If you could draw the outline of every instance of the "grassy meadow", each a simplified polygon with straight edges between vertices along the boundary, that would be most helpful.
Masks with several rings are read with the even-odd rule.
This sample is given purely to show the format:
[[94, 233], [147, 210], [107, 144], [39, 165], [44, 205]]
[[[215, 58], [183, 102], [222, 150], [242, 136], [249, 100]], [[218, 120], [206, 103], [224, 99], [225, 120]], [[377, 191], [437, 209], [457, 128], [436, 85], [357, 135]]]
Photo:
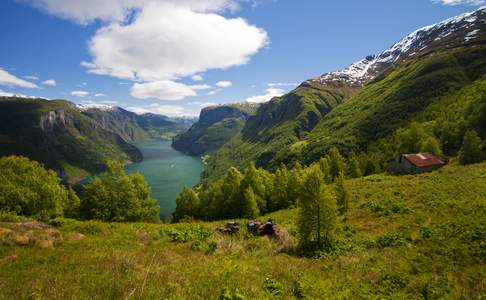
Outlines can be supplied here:
[[307, 258], [297, 256], [294, 252], [296, 241], [296, 209], [280, 211], [261, 218], [274, 218], [281, 229], [277, 238], [255, 237], [247, 233], [244, 219], [240, 234], [233, 236], [219, 234], [214, 230], [226, 222], [166, 224], [132, 223], [128, 224], [56, 219], [50, 221], [50, 227], [37, 226], [28, 219], [3, 214], [0, 219], [0, 299], [276, 299], [486, 299], [486, 163], [467, 166], [460, 166], [454, 163], [432, 173], [413, 176], [399, 176], [376, 175], [345, 181], [351, 196], [349, 213], [340, 217], [335, 246], [331, 251]]

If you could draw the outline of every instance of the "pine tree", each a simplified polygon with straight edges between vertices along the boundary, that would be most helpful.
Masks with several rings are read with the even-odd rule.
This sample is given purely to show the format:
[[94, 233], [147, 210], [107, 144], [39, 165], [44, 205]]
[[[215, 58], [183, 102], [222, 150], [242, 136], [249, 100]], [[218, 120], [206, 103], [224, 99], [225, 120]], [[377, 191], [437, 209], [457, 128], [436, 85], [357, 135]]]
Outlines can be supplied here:
[[475, 130], [468, 130], [464, 137], [463, 144], [460, 150], [459, 155], [459, 162], [464, 165], [469, 164], [477, 163], [482, 161], [483, 157], [482, 148], [482, 143], [480, 138]]
[[337, 180], [336, 185], [336, 191], [338, 210], [340, 214], [344, 214], [348, 211], [349, 205], [349, 194], [345, 185], [344, 175], [341, 173]]
[[257, 200], [252, 188], [248, 187], [244, 192], [243, 199], [243, 204], [242, 217], [245, 218], [250, 219], [258, 217], [260, 214], [259, 208], [258, 207]]
[[324, 249], [332, 244], [335, 226], [336, 226], [336, 215], [335, 200], [330, 195], [323, 180], [323, 176], [322, 171], [318, 168], [310, 168], [301, 189], [301, 195], [298, 202], [299, 206], [298, 228], [299, 238], [299, 247], [305, 252]]
[[438, 157], [440, 157], [442, 156], [442, 152], [439, 141], [435, 138], [436, 137], [431, 136], [426, 139], [426, 140], [421, 151], [423, 152], [427, 152], [433, 154]]
[[341, 172], [345, 172], [346, 168], [346, 164], [343, 157], [342, 156], [339, 151], [336, 147], [334, 147], [329, 150], [327, 158], [329, 162], [330, 166], [330, 175], [333, 181], [338, 177]]
[[349, 159], [348, 166], [348, 173], [351, 178], [357, 178], [362, 177], [361, 165], [357, 157], [353, 153]]

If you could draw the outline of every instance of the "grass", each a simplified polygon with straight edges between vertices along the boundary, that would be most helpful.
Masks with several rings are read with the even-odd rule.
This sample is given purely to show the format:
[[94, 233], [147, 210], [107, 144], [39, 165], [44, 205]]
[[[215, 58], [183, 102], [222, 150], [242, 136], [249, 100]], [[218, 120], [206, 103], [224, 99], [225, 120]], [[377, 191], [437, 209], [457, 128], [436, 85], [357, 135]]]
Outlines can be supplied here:
[[[244, 228], [240, 235], [231, 237], [215, 233], [215, 228], [225, 222], [169, 224], [114, 224], [57, 219], [52, 222], [62, 232], [63, 240], [45, 248], [34, 245], [20, 245], [8, 243], [0, 237], [0, 299], [25, 298], [66, 299], [214, 299], [224, 296], [228, 299], [304, 299], [483, 299], [486, 295], [486, 243], [486, 163], [464, 167], [451, 164], [433, 173], [413, 176], [397, 176], [375, 175], [345, 182], [351, 194], [350, 210], [345, 219], [341, 216], [335, 250], [310, 259], [294, 255], [292, 249], [296, 242], [295, 209], [280, 211], [267, 216], [275, 219], [283, 231], [279, 239], [249, 236]], [[12, 222], [21, 222], [10, 215], [1, 220]], [[15, 223], [0, 223], [0, 227], [8, 227]]]

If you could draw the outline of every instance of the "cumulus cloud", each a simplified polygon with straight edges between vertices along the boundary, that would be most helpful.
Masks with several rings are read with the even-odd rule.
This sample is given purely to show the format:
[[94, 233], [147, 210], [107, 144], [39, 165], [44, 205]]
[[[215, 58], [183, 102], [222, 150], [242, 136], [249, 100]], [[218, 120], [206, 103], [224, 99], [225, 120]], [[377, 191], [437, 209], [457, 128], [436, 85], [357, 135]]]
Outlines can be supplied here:
[[17, 86], [15, 87], [28, 88], [30, 89], [39, 87], [35, 84], [17, 77], [14, 75], [0, 68], [0, 85], [8, 86], [12, 87]]
[[72, 95], [74, 96], [83, 98], [89, 96], [89, 92], [85, 91], [72, 91], [71, 94]]
[[131, 95], [136, 98], [143, 99], [155, 98], [162, 100], [180, 100], [186, 97], [193, 96], [197, 95], [195, 91], [189, 86], [184, 84], [167, 80], [162, 81], [158, 81], [143, 83], [136, 83], [132, 86], [131, 91]]
[[115, 23], [100, 29], [89, 43], [89, 49], [94, 61], [81, 63], [92, 73], [112, 76], [120, 78], [145, 81], [170, 80], [191, 75], [211, 69], [221, 69], [246, 64], [251, 56], [267, 43], [267, 35], [265, 31], [249, 24], [243, 19], [239, 18], [229, 19], [214, 13], [201, 13], [179, 7], [171, 4], [154, 2], [147, 5], [131, 24], [126, 25]]
[[99, 20], [104, 22], [102, 26], [89, 41], [88, 48], [93, 60], [80, 62], [91, 73], [135, 81], [132, 87], [132, 95], [139, 98], [152, 98], [173, 100], [195, 95], [194, 88], [175, 82], [181, 78], [190, 76], [195, 81], [202, 81], [202, 76], [197, 74], [213, 69], [224, 69], [248, 63], [251, 57], [269, 42], [266, 31], [248, 23], [245, 19], [225, 16], [222, 12], [238, 10], [238, 0], [89, 0], [77, 1], [55, 0], [18, 0], [30, 3], [53, 15], [75, 21], [80, 24], [87, 24]]
[[43, 85], [54, 86], [58, 85], [57, 84], [55, 80], [53, 79], [48, 79], [50, 80], [46, 80], [42, 82]]
[[445, 5], [451, 6], [460, 5], [470, 5], [477, 6], [486, 4], [486, 0], [433, 0], [434, 3], [439, 3]]
[[102, 97], [107, 96], [105, 94], [101, 93], [97, 93], [93, 96], [96, 97]]
[[270, 88], [265, 91], [265, 94], [250, 97], [245, 100], [246, 102], [255, 103], [262, 103], [270, 101], [272, 98], [281, 96], [286, 92], [282, 89], [274, 88]]
[[194, 75], [191, 77], [193, 81], [202, 81], [203, 79], [204, 78], [200, 75], [196, 74], [197, 75]]
[[145, 106], [133, 106], [125, 108], [130, 111], [134, 112], [138, 114], [151, 113], [169, 116], [170, 117], [177, 117], [190, 116], [192, 117], [197, 115], [197, 113], [192, 113], [185, 111], [184, 107], [176, 105], [163, 105], [156, 103]]
[[86, 25], [97, 20], [108, 22], [125, 22], [137, 11], [143, 8], [149, 3], [171, 4], [185, 9], [189, 9], [200, 12], [211, 12], [228, 10], [233, 11], [238, 10], [238, 3], [233, 0], [135, 0], [84, 0], [80, 1], [66, 0], [18, 0], [18, 1], [32, 4], [44, 11], [62, 18], [71, 20], [82, 25]]
[[220, 81], [216, 83], [216, 86], [223, 88], [227, 88], [232, 86], [232, 82], [228, 81]]
[[21, 98], [36, 99], [40, 99], [49, 100], [49, 98], [44, 97], [40, 96], [36, 96], [26, 95], [19, 93], [14, 93], [8, 92], [1, 90], [0, 91], [0, 97], [16, 97]]

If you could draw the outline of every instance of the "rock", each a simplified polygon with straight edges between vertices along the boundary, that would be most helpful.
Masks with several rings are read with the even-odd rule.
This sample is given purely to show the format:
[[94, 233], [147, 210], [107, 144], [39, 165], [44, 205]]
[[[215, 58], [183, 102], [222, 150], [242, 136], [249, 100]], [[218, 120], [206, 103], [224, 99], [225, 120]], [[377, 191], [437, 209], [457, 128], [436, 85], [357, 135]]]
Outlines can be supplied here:
[[263, 222], [258, 220], [255, 220], [249, 221], [247, 226], [248, 232], [253, 233], [251, 234], [262, 236], [266, 236], [264, 235], [275, 237], [278, 230], [277, 226], [274, 220], [270, 218], [267, 222]]
[[34, 222], [26, 222], [21, 224], [21, 227], [28, 230], [37, 229], [41, 230], [49, 228], [49, 225], [45, 224], [46, 223]]
[[0, 239], [4, 238], [8, 238], [9, 236], [13, 234], [14, 231], [9, 229], [0, 227]]
[[218, 232], [226, 234], [232, 234], [230, 235], [237, 234], [238, 234], [240, 230], [240, 223], [236, 221], [234, 222], [228, 222], [225, 227], [219, 227], [215, 230]]

